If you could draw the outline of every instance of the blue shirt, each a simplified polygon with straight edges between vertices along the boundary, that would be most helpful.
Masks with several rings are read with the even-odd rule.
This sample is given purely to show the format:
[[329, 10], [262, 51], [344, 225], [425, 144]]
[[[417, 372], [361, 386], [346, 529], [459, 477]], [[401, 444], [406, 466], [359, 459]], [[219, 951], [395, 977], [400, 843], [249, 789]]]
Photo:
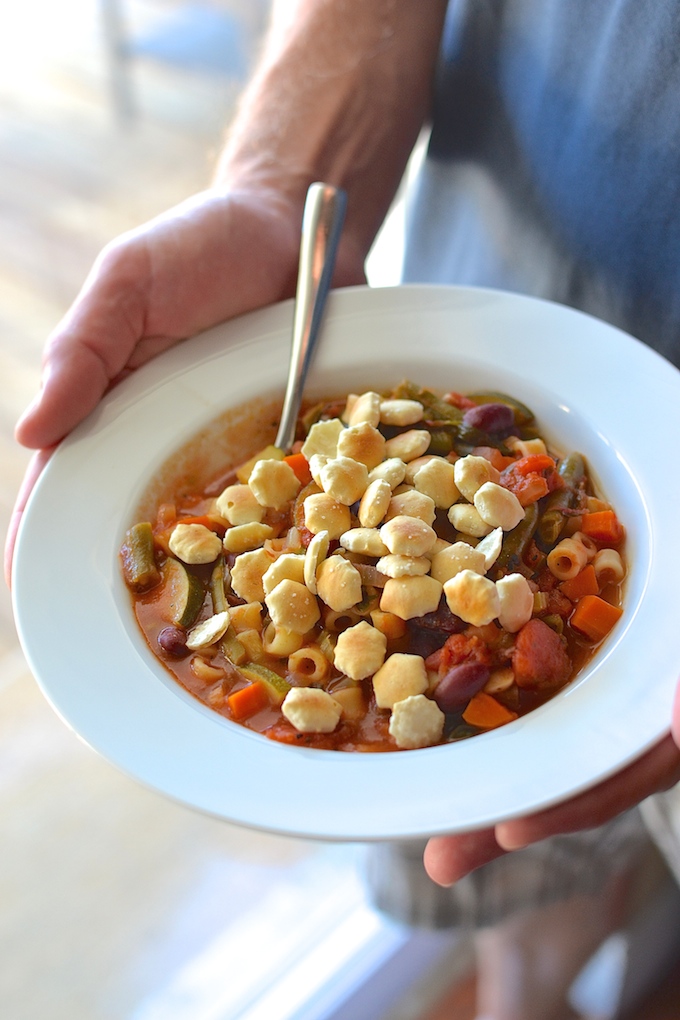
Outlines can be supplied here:
[[661, 0], [456, 0], [450, 4], [438, 72], [429, 152], [416, 185], [410, 209], [404, 281], [479, 284], [541, 296], [578, 307], [631, 332], [680, 365], [680, 3]]

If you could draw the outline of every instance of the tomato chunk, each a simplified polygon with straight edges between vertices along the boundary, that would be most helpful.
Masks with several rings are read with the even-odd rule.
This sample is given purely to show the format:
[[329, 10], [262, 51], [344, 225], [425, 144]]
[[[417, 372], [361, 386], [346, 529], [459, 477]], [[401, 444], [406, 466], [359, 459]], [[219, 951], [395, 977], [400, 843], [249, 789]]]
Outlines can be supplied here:
[[440, 650], [440, 654], [438, 658], [438, 668], [440, 676], [443, 676], [453, 667], [463, 663], [472, 662], [488, 666], [491, 664], [492, 658], [490, 650], [486, 643], [476, 635], [469, 635], [460, 633], [451, 635]]
[[517, 635], [512, 657], [512, 664], [517, 685], [524, 688], [542, 689], [559, 686], [567, 681], [571, 672], [572, 664], [559, 635], [541, 620], [533, 618], [521, 628]]
[[563, 483], [557, 471], [554, 459], [544, 454], [530, 454], [515, 461], [501, 472], [501, 484], [516, 495], [522, 506], [527, 506], [536, 501], [555, 489], [561, 487]]

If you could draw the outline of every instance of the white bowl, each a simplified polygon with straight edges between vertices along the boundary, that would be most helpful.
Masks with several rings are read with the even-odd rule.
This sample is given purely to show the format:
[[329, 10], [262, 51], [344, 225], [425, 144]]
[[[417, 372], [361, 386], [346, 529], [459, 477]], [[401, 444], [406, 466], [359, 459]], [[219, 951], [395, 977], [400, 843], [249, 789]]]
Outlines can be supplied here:
[[258, 397], [282, 394], [288, 362], [292, 302], [270, 307], [209, 331], [172, 349], [122, 382], [57, 450], [32, 494], [18, 538], [13, 602], [20, 638], [39, 685], [62, 719], [107, 759], [143, 783], [183, 803], [244, 825], [313, 838], [371, 840], [470, 830], [545, 807], [585, 789], [631, 762], [668, 731], [680, 651], [674, 640], [680, 556], [676, 510], [680, 503], [680, 474], [675, 469], [680, 422], [680, 375], [670, 364], [630, 336], [579, 312], [537, 300], [482, 289], [413, 286], [378, 290], [352, 288], [331, 294], [321, 347], [307, 388], [310, 396], [387, 387], [406, 377], [441, 391], [489, 388], [508, 392], [533, 408], [543, 432], [559, 450], [584, 452], [597, 483], [616, 508], [626, 528], [629, 568], [623, 617], [596, 656], [574, 682], [543, 707], [505, 727], [455, 744], [399, 753], [353, 754], [291, 747], [271, 741], [219, 716], [186, 693], [149, 650], [136, 624], [118, 564], [118, 550], [152, 478], [192, 436], [204, 435], [197, 447], [208, 463], [219, 449], [213, 424], [226, 410]]

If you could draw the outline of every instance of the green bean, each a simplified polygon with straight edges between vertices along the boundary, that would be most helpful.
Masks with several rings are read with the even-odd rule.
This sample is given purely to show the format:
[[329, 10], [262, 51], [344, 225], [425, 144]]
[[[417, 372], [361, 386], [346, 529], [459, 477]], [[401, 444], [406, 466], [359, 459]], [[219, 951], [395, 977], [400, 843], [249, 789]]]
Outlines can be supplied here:
[[446, 402], [427, 389], [421, 388], [408, 380], [404, 380], [393, 390], [393, 398], [398, 399], [405, 399], [416, 400], [423, 405], [426, 417], [437, 422], [447, 422], [456, 424], [462, 421], [463, 413], [460, 409]]
[[505, 456], [511, 456], [511, 452], [504, 442], [495, 435], [484, 431], [473, 426], [463, 424], [459, 427], [457, 440], [455, 445], [458, 452], [462, 454], [468, 452], [476, 447], [485, 446], [498, 449]]
[[139, 592], [145, 591], [156, 585], [160, 580], [160, 574], [155, 559], [155, 552], [153, 530], [150, 522], [138, 522], [126, 533], [126, 539], [121, 551], [122, 563], [125, 581], [132, 590]]
[[572, 507], [575, 502], [578, 487], [585, 475], [585, 463], [581, 454], [574, 452], [567, 456], [560, 464], [558, 472], [564, 483], [563, 487], [551, 493], [546, 499], [541, 517], [537, 527], [537, 538], [545, 549], [551, 548], [558, 539], [566, 521], [566, 517], [563, 511]]
[[435, 428], [430, 430], [431, 434], [430, 445], [426, 453], [439, 456], [446, 456], [454, 447], [454, 430], [443, 428]]
[[481, 446], [496, 448], [505, 456], [511, 456], [511, 452], [503, 441], [496, 436], [472, 426], [468, 426], [463, 423], [458, 425], [439, 421], [435, 423], [429, 423], [429, 430], [432, 438], [427, 453], [440, 456], [444, 456], [453, 450], [461, 456], [467, 455], [474, 449]]
[[525, 516], [516, 527], [504, 535], [502, 547], [495, 565], [496, 573], [502, 570], [517, 571], [529, 574], [533, 572], [524, 564], [523, 556], [534, 534], [539, 518], [538, 503], [533, 503], [525, 508]]
[[225, 611], [230, 607], [225, 594], [224, 558], [220, 556], [212, 570], [210, 582], [210, 592], [213, 605], [213, 610], [215, 614]]

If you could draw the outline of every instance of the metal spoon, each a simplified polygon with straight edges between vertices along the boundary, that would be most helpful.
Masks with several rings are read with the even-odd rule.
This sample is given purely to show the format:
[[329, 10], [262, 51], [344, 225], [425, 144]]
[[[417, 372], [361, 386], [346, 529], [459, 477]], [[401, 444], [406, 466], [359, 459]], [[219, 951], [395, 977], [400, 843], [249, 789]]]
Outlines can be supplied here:
[[313, 183], [308, 190], [303, 215], [297, 287], [294, 311], [292, 342], [287, 384], [281, 419], [275, 444], [280, 450], [288, 451], [292, 445], [306, 378], [317, 342], [324, 309], [329, 289], [346, 206], [346, 193], [340, 189], [324, 183]]

